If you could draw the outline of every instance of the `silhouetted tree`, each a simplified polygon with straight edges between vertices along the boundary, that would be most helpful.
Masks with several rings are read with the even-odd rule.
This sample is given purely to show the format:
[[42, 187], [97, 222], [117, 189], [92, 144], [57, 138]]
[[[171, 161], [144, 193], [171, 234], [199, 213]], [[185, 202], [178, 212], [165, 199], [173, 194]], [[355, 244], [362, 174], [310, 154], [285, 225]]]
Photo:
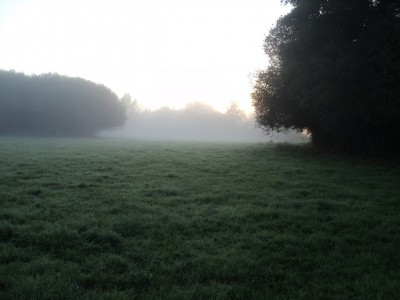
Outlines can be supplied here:
[[27, 76], [21, 73], [0, 71], [0, 134], [59, 136], [89, 136], [100, 130], [123, 125], [125, 120], [125, 108], [114, 93], [106, 87], [80, 78], [71, 78], [54, 74], [45, 74], [37, 76]]
[[291, 12], [280, 18], [265, 40], [264, 48], [271, 61], [267, 71], [259, 72], [252, 95], [258, 124], [268, 130], [275, 129], [279, 130], [293, 128], [300, 130], [307, 129], [311, 132], [314, 145], [318, 147], [346, 151], [394, 152], [399, 151], [398, 131], [400, 127], [400, 1], [396, 0], [285, 0], [284, 3], [290, 3], [293, 7]]

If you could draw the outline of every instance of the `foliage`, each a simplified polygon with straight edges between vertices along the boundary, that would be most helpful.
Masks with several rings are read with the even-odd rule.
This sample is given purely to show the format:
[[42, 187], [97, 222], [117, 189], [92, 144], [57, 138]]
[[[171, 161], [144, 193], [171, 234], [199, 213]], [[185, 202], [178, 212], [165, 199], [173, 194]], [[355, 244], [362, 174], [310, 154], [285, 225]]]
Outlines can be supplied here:
[[398, 167], [377, 163], [324, 156], [314, 153], [307, 147], [273, 147], [260, 144], [144, 143], [99, 139], [20, 139], [3, 137], [0, 141], [0, 262], [0, 299], [13, 299], [397, 299], [400, 292], [400, 219], [400, 173]]
[[71, 78], [54, 74], [48, 74], [29, 76], [19, 73], [4, 71], [0, 70], [0, 134], [36, 135], [51, 136], [90, 136], [99, 130], [122, 125], [125, 117], [125, 109], [115, 94], [107, 87], [79, 78]]
[[270, 58], [270, 65], [267, 70], [258, 74], [252, 97], [256, 111], [257, 122], [268, 129], [295, 128], [299, 130], [308, 129], [312, 134], [313, 143], [319, 147], [344, 151], [398, 152], [400, 148], [398, 133], [400, 126], [400, 40], [400, 0], [338, 0], [334, 1], [322, 0], [285, 0], [294, 7], [291, 12], [280, 18], [265, 40], [265, 52]]

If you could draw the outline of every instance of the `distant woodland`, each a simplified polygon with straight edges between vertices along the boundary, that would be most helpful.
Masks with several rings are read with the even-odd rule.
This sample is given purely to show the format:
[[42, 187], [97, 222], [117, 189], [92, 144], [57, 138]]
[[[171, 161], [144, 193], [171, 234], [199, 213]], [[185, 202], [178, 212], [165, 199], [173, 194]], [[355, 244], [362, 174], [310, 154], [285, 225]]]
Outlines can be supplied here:
[[180, 110], [172, 109], [166, 107], [152, 111], [139, 108], [136, 100], [132, 100], [129, 94], [124, 95], [120, 100], [108, 87], [80, 78], [72, 78], [55, 74], [34, 75], [30, 76], [12, 71], [0, 71], [0, 134], [5, 135], [62, 137], [87, 137], [92, 136], [129, 138], [153, 140], [233, 141], [247, 141], [304, 142], [308, 141], [307, 137], [294, 131], [284, 135], [275, 132], [266, 136], [263, 131], [255, 126], [254, 116], [248, 116], [234, 102], [225, 113], [216, 111], [212, 107], [199, 103], [193, 103]]
[[291, 142], [302, 143], [310, 141], [308, 137], [292, 130], [285, 134], [274, 132], [267, 134], [261, 129], [256, 127], [254, 116], [248, 115], [233, 102], [225, 113], [220, 112], [205, 104], [199, 103], [192, 103], [181, 109], [173, 109], [166, 107], [156, 110], [144, 110], [139, 107], [135, 101], [131, 101], [129, 95], [125, 95], [122, 99], [127, 108], [127, 120], [124, 127], [114, 129], [100, 132], [100, 136], [111, 137], [119, 137], [152, 140], [174, 140], [209, 141], [236, 142]]
[[42, 136], [72, 136], [76, 137], [91, 136], [98, 131], [123, 125], [125, 120], [125, 107], [114, 92], [106, 87], [81, 78], [72, 78], [55, 74], [48, 74], [28, 76], [21, 73], [0, 70], [0, 134], [7, 135]]

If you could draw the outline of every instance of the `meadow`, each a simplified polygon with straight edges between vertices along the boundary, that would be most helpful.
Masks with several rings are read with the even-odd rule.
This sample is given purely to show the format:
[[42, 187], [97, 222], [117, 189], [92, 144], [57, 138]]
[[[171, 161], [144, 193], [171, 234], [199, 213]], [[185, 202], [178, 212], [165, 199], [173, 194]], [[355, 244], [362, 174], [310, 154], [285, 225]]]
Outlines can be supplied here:
[[400, 294], [400, 166], [383, 161], [375, 161], [321, 154], [313, 151], [306, 145], [239, 144], [152, 142], [127, 141], [112, 139], [40, 139], [0, 138], [0, 299], [397, 299]]

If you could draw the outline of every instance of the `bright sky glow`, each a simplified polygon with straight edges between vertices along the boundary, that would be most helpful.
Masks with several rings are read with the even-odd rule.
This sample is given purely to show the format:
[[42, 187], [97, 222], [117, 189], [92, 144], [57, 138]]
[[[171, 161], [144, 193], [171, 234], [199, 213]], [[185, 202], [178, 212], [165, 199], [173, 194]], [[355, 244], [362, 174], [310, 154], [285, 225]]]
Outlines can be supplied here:
[[179, 108], [190, 102], [204, 102], [223, 112], [231, 102], [236, 102], [247, 111], [251, 111], [251, 84], [248, 75], [267, 66], [268, 60], [262, 49], [263, 39], [279, 16], [288, 12], [289, 8], [281, 5], [279, 0], [88, 0], [0, 0], [0, 68], [6, 70], [12, 69], [29, 74], [37, 74], [55, 72], [63, 75], [80, 77], [106, 85], [120, 96], [129, 92], [143, 107], [155, 109], [164, 106]]

